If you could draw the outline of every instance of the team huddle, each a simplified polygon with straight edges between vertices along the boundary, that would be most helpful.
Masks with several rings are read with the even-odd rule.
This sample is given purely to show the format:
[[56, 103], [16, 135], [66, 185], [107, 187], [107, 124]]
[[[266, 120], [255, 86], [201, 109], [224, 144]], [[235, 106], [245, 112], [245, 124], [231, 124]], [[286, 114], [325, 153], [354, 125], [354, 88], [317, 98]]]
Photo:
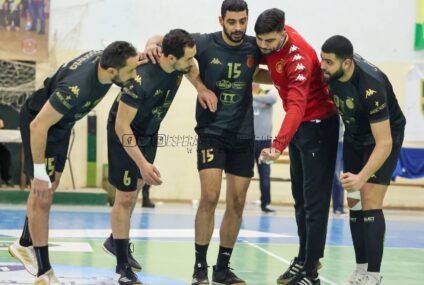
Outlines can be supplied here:
[[[380, 272], [384, 245], [385, 223], [382, 205], [401, 147], [406, 122], [387, 76], [376, 67], [354, 52], [351, 42], [339, 34], [326, 40], [321, 49], [321, 62], [315, 51], [295, 29], [285, 24], [285, 12], [276, 8], [266, 10], [259, 15], [254, 26], [256, 37], [246, 35], [249, 8], [244, 0], [223, 0], [220, 19], [222, 31], [200, 34], [174, 29], [163, 36], [153, 36], [148, 40], [144, 52], [140, 53], [128, 42], [118, 41], [111, 43], [102, 51], [90, 51], [62, 65], [52, 76], [45, 79], [43, 87], [28, 98], [20, 112], [20, 126], [25, 158], [25, 172], [31, 180], [31, 190], [27, 203], [27, 216], [21, 237], [9, 247], [10, 254], [22, 262], [28, 272], [35, 276], [35, 284], [62, 284], [56, 277], [49, 261], [48, 240], [49, 215], [53, 193], [57, 189], [65, 165], [71, 130], [77, 121], [90, 112], [104, 97], [114, 83], [122, 88], [111, 108], [107, 123], [109, 181], [117, 189], [111, 217], [111, 234], [104, 242], [103, 249], [116, 257], [116, 271], [118, 284], [142, 284], [134, 272], [141, 271], [142, 267], [130, 251], [130, 219], [139, 191], [144, 184], [157, 185], [162, 183], [161, 171], [154, 165], [158, 130], [177, 93], [184, 75], [197, 90], [196, 121], [195, 130], [198, 136], [197, 163], [201, 188], [200, 200], [195, 220], [195, 259], [191, 285], [243, 285], [247, 283], [230, 268], [230, 261], [240, 228], [246, 197], [255, 164], [252, 98], [252, 83], [274, 84], [282, 100], [285, 116], [271, 146], [260, 151], [259, 163], [272, 163], [289, 147], [291, 184], [299, 239], [299, 252], [290, 265], [277, 279], [278, 284], [303, 285], [320, 285], [319, 271], [324, 254], [331, 193], [337, 153], [340, 114], [345, 125], [343, 153], [344, 165], [340, 180], [348, 195], [350, 211], [350, 226], [357, 266], [344, 284], [379, 285], [382, 279]], [[225, 213], [220, 226], [220, 242], [217, 260], [212, 269], [211, 282], [206, 258], [214, 227], [215, 211], [221, 189], [223, 170], [226, 176], [227, 189]], [[268, 69], [260, 68], [259, 64], [266, 64]]]

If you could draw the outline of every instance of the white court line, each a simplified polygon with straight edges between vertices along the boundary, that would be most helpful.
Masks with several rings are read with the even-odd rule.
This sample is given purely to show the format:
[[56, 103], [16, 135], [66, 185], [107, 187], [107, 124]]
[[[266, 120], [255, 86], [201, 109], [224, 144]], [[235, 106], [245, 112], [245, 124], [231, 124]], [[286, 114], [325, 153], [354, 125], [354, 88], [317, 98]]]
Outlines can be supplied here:
[[[261, 247], [257, 245], [245, 240], [240, 240], [242, 241], [246, 244], [278, 260], [288, 265], [290, 265], [290, 261], [283, 258]], [[326, 278], [321, 275], [319, 275], [320, 279], [326, 283], [332, 285], [338, 285], [338, 284]]]

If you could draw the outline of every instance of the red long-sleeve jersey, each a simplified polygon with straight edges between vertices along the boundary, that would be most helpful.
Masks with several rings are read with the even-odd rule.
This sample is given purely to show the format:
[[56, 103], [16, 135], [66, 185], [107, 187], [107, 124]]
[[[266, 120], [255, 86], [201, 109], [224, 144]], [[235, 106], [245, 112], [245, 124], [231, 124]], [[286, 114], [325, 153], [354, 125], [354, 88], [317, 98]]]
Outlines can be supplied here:
[[282, 152], [288, 145], [302, 122], [317, 120], [323, 120], [336, 113], [336, 109], [329, 94], [328, 89], [323, 79], [319, 61], [315, 51], [294, 29], [286, 25], [284, 28], [288, 35], [288, 39], [281, 49], [269, 55], [263, 56], [271, 75], [272, 80], [278, 91], [283, 103], [283, 107], [286, 113], [278, 134], [274, 140], [272, 146]]

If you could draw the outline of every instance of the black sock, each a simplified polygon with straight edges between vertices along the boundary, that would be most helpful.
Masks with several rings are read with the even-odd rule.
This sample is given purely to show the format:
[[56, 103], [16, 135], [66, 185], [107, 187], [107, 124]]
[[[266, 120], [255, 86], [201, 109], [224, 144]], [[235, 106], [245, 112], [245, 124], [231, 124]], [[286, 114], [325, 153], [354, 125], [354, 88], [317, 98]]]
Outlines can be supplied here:
[[315, 278], [317, 277], [318, 273], [317, 274], [318, 270], [317, 266], [318, 264], [318, 260], [313, 260], [311, 261], [307, 258], [304, 264], [303, 271], [305, 271], [305, 272], [308, 277]]
[[217, 260], [217, 265], [216, 265], [218, 269], [222, 269], [227, 268], [229, 267], [229, 263], [233, 249], [234, 248], [228, 248], [220, 246], [219, 248], [219, 252]]
[[350, 210], [350, 226], [351, 234], [355, 252], [356, 260], [356, 264], [362, 264], [367, 263], [367, 253], [365, 241], [365, 235], [364, 226], [363, 211], [354, 211]]
[[128, 263], [128, 253], [129, 239], [113, 239], [114, 245], [116, 251], [117, 263], [118, 267], [122, 266]]
[[209, 244], [205, 245], [200, 245], [196, 243], [195, 244], [195, 267], [198, 268], [203, 267], [207, 267], [207, 253]]
[[25, 247], [32, 246], [32, 241], [29, 230], [28, 217], [26, 217], [23, 229], [22, 234], [19, 241], [20, 245]]
[[386, 228], [384, 215], [382, 209], [376, 209], [374, 210], [370, 210], [364, 211], [364, 222], [365, 236], [367, 244], [368, 268], [368, 272], [380, 272], [381, 265], [384, 247], [385, 230]]
[[38, 267], [38, 271], [37, 276], [39, 276], [51, 269], [50, 261], [49, 260], [48, 245], [44, 246], [38, 247], [34, 247], [35, 253], [37, 259]]

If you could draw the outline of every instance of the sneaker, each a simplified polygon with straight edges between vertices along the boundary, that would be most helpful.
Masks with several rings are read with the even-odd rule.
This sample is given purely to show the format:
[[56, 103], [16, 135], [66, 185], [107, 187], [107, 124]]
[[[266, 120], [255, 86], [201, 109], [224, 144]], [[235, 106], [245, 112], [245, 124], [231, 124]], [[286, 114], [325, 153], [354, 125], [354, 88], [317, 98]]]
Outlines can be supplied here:
[[342, 283], [341, 285], [357, 285], [362, 284], [365, 280], [367, 276], [367, 272], [363, 270], [358, 270], [358, 269], [354, 271], [349, 278], [349, 279]]
[[62, 284], [56, 277], [54, 273], [53, 269], [51, 269], [49, 270], [43, 274], [37, 277], [34, 283], [36, 285], [60, 285]]
[[38, 266], [33, 246], [29, 246], [27, 247], [21, 246], [18, 238], [13, 244], [9, 245], [8, 250], [11, 256], [12, 256], [18, 260], [23, 264], [25, 268], [31, 275], [36, 276], [36, 275], [38, 271]]
[[119, 285], [142, 285], [142, 283], [138, 278], [136, 274], [132, 271], [130, 264], [126, 264], [123, 266], [118, 266], [116, 267], [117, 281]]
[[[131, 243], [129, 243], [128, 252], [128, 261], [131, 267], [134, 272], [140, 272], [142, 269], [141, 265], [136, 261], [132, 254], [133, 251], [134, 253], [134, 245]], [[114, 246], [112, 235], [110, 235], [105, 241], [103, 244], [103, 248], [105, 252], [109, 253], [111, 255], [116, 257], [116, 252]]]
[[267, 213], [272, 213], [276, 212], [276, 211], [268, 206], [262, 206], [261, 208], [262, 212]]
[[[299, 261], [297, 257], [295, 257], [291, 262], [289, 267], [282, 275], [281, 274], [277, 280], [277, 284], [281, 284], [285, 285], [290, 283], [289, 282], [301, 273], [303, 268], [303, 262]], [[322, 268], [322, 264], [318, 261], [317, 267], [317, 271], [321, 269]]]
[[213, 268], [212, 285], [246, 285], [245, 281], [239, 278], [231, 271], [233, 269], [228, 267], [223, 269], [219, 269], [215, 266], [213, 266]]
[[296, 257], [292, 260], [288, 269], [281, 275], [279, 277], [277, 280], [277, 284], [281, 284], [285, 285], [287, 284], [298, 275], [300, 274], [303, 268], [303, 262], [298, 261], [298, 258]]
[[144, 208], [155, 208], [155, 204], [151, 201], [153, 200], [147, 199], [143, 199], [142, 206]]
[[367, 274], [363, 283], [359, 283], [357, 284], [366, 285], [381, 285], [382, 283], [382, 276], [380, 276], [377, 278], [368, 274]]
[[194, 272], [192, 276], [192, 285], [209, 285], [208, 272], [208, 268], [206, 267], [195, 267], [194, 270]]
[[319, 276], [318, 274], [315, 278], [310, 277], [305, 274], [305, 272], [302, 272], [299, 274], [288, 283], [290, 285], [320, 285], [320, 281]]

